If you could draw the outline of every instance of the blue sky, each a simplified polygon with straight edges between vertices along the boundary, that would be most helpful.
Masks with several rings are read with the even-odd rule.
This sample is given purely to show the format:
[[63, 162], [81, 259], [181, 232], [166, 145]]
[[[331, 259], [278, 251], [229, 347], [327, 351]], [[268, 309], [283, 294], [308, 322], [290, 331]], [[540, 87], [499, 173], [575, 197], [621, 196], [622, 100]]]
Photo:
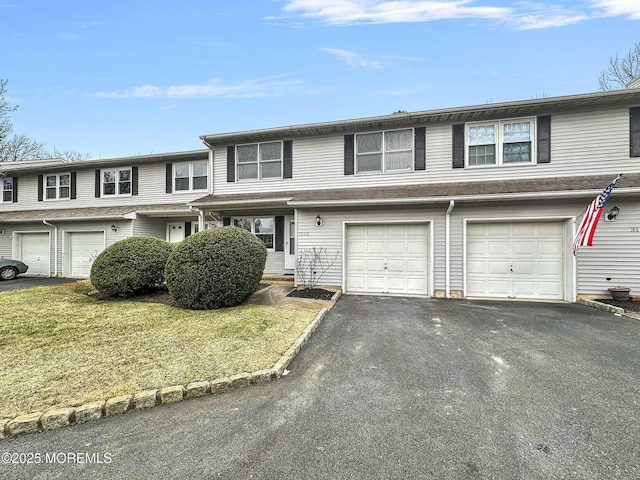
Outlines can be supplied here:
[[89, 153], [94, 159], [205, 148], [198, 135], [383, 115], [399, 110], [414, 111], [591, 92], [598, 89], [598, 76], [615, 53], [623, 55], [640, 40], [640, 0], [560, 0], [549, 2], [506, 2], [499, 0], [307, 0], [163, 1], [112, 0], [105, 2], [50, 0], [0, 0], [0, 78], [9, 80], [7, 99], [20, 107], [13, 115], [14, 133], [24, 134], [53, 148]]

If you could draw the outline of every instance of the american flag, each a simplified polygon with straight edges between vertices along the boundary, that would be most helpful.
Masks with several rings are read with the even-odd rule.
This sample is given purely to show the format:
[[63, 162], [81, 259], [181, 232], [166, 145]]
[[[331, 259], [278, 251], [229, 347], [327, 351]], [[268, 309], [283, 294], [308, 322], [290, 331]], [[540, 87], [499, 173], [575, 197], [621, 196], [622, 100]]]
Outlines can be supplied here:
[[600, 218], [602, 214], [602, 210], [617, 182], [623, 174], [621, 174], [612, 181], [589, 205], [586, 210], [573, 242], [573, 254], [576, 255], [577, 248], [581, 246], [592, 246], [592, 241]]

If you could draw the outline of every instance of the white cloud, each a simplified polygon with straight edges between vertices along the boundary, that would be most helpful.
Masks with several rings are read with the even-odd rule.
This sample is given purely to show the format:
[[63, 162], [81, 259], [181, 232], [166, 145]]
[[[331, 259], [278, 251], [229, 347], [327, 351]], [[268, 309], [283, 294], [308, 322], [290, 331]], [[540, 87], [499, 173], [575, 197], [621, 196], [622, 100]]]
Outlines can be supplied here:
[[[332, 25], [425, 22], [452, 19], [477, 19], [492, 20], [504, 23], [518, 29], [528, 29], [557, 27], [584, 21], [591, 17], [591, 13], [567, 9], [558, 5], [527, 2], [514, 2], [508, 7], [480, 5], [474, 0], [289, 0], [284, 7], [284, 11], [304, 18], [313, 19]], [[639, 0], [591, 0], [600, 4], [615, 4], [621, 8], [639, 10], [640, 6], [634, 4]]]
[[301, 82], [294, 80], [285, 80], [286, 74], [273, 77], [253, 80], [246, 80], [233, 84], [225, 84], [218, 78], [206, 83], [169, 86], [144, 85], [123, 91], [107, 92], [97, 92], [95, 96], [106, 98], [170, 98], [174, 99], [199, 98], [210, 98], [214, 97], [225, 98], [248, 98], [276, 96]]
[[606, 14], [610, 16], [626, 16], [632, 19], [640, 19], [640, 2], [637, 0], [596, 0], [591, 2], [593, 6], [605, 10]]
[[376, 61], [368, 60], [364, 58], [360, 55], [354, 52], [349, 51], [340, 49], [322, 48], [321, 50], [327, 53], [334, 55], [348, 64], [353, 67], [358, 67], [368, 69], [376, 69], [381, 68], [380, 62]]
[[284, 10], [290, 12], [302, 12], [302, 17], [316, 18], [331, 24], [342, 25], [362, 23], [397, 23], [430, 21], [455, 18], [487, 18], [500, 19], [508, 15], [510, 9], [498, 7], [472, 6], [472, 0], [457, 0], [453, 1], [435, 0], [397, 0], [393, 1], [367, 0], [289, 0]]

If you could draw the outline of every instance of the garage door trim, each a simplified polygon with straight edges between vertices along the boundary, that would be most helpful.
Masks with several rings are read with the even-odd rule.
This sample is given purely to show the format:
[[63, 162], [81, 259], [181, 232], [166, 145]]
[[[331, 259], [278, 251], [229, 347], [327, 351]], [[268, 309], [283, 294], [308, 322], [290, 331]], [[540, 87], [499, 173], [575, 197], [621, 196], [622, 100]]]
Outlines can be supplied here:
[[[463, 262], [462, 260], [464, 293], [466, 298], [468, 295], [468, 233], [468, 224], [502, 224], [525, 223], [560, 223], [562, 227], [563, 240], [562, 247], [562, 274], [563, 278], [562, 291], [562, 297], [556, 300], [574, 301], [576, 296], [576, 288], [575, 283], [576, 269], [575, 258], [570, 254], [569, 243], [574, 233], [573, 224], [575, 217], [563, 216], [548, 216], [544, 217], [467, 217], [463, 218], [463, 238], [462, 242], [463, 252]], [[522, 296], [520, 299], [526, 299]], [[530, 300], [537, 300], [533, 298]]]
[[[48, 246], [47, 263], [48, 267], [46, 273], [40, 274], [36, 273], [36, 269], [34, 265], [30, 265], [29, 271], [26, 273], [29, 275], [51, 276], [51, 258], [52, 240], [51, 232], [47, 230], [25, 230], [23, 231], [14, 231], [13, 234], [14, 234], [12, 244], [12, 257], [21, 261], [23, 260], [22, 251], [22, 241], [25, 235], [33, 234], [48, 235]], [[26, 264], [32, 263], [27, 261]]]
[[99, 229], [85, 230], [65, 230], [63, 236], [63, 243], [64, 241], [63, 250], [64, 253], [63, 258], [63, 271], [65, 276], [70, 277], [73, 269], [72, 246], [72, 238], [73, 234], [97, 234], [102, 235], [102, 243], [100, 251], [104, 250], [106, 247], [106, 229]]
[[[428, 227], [427, 234], [427, 283], [426, 296], [434, 297], [434, 236], [433, 219], [427, 218], [428, 219], [398, 220], [366, 220], [344, 221], [342, 223], [342, 292], [347, 293], [347, 230], [350, 226], [391, 225], [425, 225]], [[401, 295], [411, 296], [411, 294], [394, 294]], [[386, 293], [383, 295], [395, 295]]]

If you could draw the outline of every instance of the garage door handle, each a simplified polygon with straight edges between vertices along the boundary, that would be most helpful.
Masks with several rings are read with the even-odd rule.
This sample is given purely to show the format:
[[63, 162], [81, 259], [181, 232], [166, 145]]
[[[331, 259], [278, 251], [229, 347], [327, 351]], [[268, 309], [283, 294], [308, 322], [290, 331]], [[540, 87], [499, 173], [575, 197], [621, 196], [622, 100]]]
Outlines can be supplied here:
[[513, 272], [513, 267], [514, 266], [510, 265], [510, 272]]

